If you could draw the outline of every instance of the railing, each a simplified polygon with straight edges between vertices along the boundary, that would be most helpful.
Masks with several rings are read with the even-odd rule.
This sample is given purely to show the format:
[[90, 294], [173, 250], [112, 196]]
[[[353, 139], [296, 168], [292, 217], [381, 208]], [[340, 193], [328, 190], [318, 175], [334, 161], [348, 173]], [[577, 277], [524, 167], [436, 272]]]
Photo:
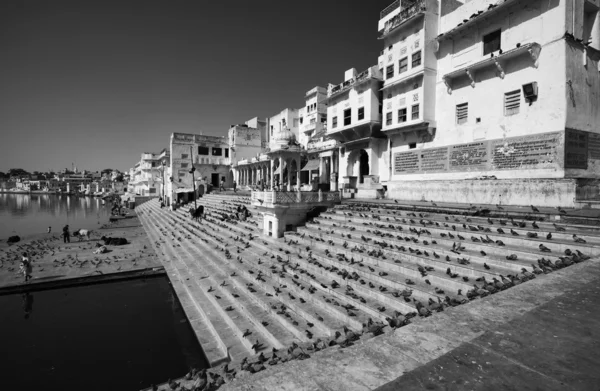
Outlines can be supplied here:
[[328, 92], [328, 98], [335, 94], [343, 92], [351, 88], [355, 84], [363, 81], [370, 77], [374, 77], [372, 71], [372, 67], [358, 74], [358, 75], [353, 78], [331, 88]]
[[425, 0], [416, 0], [414, 3], [405, 8], [401, 10], [399, 14], [387, 21], [385, 25], [384, 31], [381, 36], [384, 36], [401, 24], [407, 19], [417, 14], [426, 10]]
[[400, 6], [400, 0], [397, 0], [395, 1], [383, 10], [380, 13], [380, 19], [382, 19]]
[[270, 191], [253, 191], [251, 197], [252, 202], [256, 205], [283, 205], [305, 203], [338, 202], [341, 201], [339, 192], [306, 192], [298, 191], [294, 192]]

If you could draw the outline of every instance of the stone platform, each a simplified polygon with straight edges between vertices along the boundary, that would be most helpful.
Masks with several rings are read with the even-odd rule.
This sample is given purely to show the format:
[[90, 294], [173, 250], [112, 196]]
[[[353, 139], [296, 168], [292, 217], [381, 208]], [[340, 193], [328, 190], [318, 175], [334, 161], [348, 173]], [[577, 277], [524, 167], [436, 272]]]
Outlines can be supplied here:
[[[262, 216], [251, 206], [249, 197], [209, 194], [197, 200], [205, 209], [205, 218], [200, 223], [192, 222], [185, 207], [173, 212], [161, 208], [155, 201], [140, 206], [140, 216], [148, 232], [166, 256], [163, 261], [173, 284], [212, 365], [229, 362], [229, 368], [237, 373], [230, 389], [249, 389], [243, 384], [251, 384], [254, 389], [372, 389], [446, 353], [468, 339], [475, 338], [495, 324], [532, 309], [548, 298], [538, 290], [521, 298], [507, 295], [549, 279], [560, 282], [558, 277], [597, 263], [583, 259], [600, 257], [600, 226], [569, 223], [568, 217], [576, 216], [576, 210], [561, 211], [541, 208], [536, 212], [503, 209], [502, 214], [486, 217], [478, 214], [485, 207], [468, 205], [422, 206], [399, 202], [350, 201], [328, 210], [296, 232], [287, 232], [283, 239], [262, 236]], [[447, 311], [427, 316], [411, 318], [408, 325], [390, 333], [402, 337], [403, 344], [376, 343], [385, 336], [375, 337], [362, 326], [371, 322], [387, 325], [388, 319], [417, 313], [417, 302], [434, 311], [441, 301]], [[354, 347], [341, 349], [337, 346], [345, 341], [344, 326], [363, 336], [353, 345], [363, 350], [356, 357], [350, 353]], [[475, 284], [493, 291], [492, 283], [503, 288], [514, 283], [518, 286], [482, 299], [475, 294], [469, 302]], [[247, 205], [254, 214], [246, 222], [228, 218], [238, 205]], [[274, 366], [258, 364], [260, 353], [270, 360], [273, 347], [280, 352]], [[412, 337], [416, 329], [428, 331], [422, 337], [423, 348], [411, 353], [410, 346], [421, 342]], [[299, 349], [324, 360], [297, 360]], [[487, 301], [493, 303], [485, 318], [475, 312]], [[445, 342], [440, 326], [452, 330], [455, 339]], [[545, 265], [572, 264], [574, 259], [578, 264], [554, 271]], [[324, 342], [337, 345], [316, 353], [314, 347]], [[458, 302], [468, 302], [456, 308], [445, 305]], [[251, 360], [254, 369], [249, 370], [243, 360]], [[222, 377], [232, 381], [233, 375], [221, 372]], [[577, 219], [589, 222], [594, 221], [580, 214]], [[514, 300], [505, 309], [501, 300]], [[533, 273], [537, 279], [522, 283]]]
[[[151, 275], [164, 272], [151, 243], [134, 211], [130, 211], [130, 217], [113, 223], [108, 223], [91, 230], [90, 240], [80, 241], [73, 236], [70, 243], [64, 243], [59, 234], [54, 233], [23, 237], [21, 241], [15, 244], [9, 245], [4, 241], [0, 243], [0, 294], [6, 294], [28, 290], [61, 287], [74, 284], [83, 284], [95, 281], [103, 281], [145, 275]], [[102, 254], [93, 254], [99, 241], [101, 236], [126, 238], [130, 243], [122, 246], [107, 246], [110, 252]], [[18, 273], [23, 252], [28, 252], [33, 267], [31, 280], [25, 284], [23, 275]]]

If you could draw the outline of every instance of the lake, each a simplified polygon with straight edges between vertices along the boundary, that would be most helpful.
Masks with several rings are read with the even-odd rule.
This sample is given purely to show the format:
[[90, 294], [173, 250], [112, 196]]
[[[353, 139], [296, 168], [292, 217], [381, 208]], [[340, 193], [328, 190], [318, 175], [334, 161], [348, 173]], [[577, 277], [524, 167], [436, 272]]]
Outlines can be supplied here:
[[200, 369], [208, 367], [208, 363], [180, 304], [166, 277], [162, 277], [116, 282], [1, 296], [2, 320], [0, 324], [0, 344], [2, 352], [2, 389], [21, 390], [122, 390], [133, 391], [182, 376], [192, 367]]
[[51, 225], [53, 233], [60, 234], [64, 225], [68, 223], [72, 232], [80, 228], [93, 229], [107, 223], [110, 215], [110, 202], [103, 206], [101, 198], [89, 197], [79, 197], [63, 195], [45, 194], [14, 194], [0, 193], [0, 240], [6, 240], [9, 236], [16, 235], [23, 236], [48, 232], [47, 228]]

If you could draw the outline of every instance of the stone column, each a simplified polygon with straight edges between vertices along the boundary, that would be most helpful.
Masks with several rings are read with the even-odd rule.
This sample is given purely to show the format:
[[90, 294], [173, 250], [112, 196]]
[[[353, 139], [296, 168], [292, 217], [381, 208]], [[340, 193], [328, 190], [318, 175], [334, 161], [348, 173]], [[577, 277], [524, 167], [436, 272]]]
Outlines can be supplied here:
[[330, 190], [333, 191], [337, 191], [338, 189], [337, 160], [336, 151], [333, 151], [333, 153], [330, 158]]
[[270, 161], [270, 190], [273, 190], [274, 182], [274, 169], [275, 161], [276, 160], [272, 159]]
[[323, 157], [319, 156], [320, 163], [319, 164], [319, 183], [324, 183], [325, 164], [324, 159]]
[[301, 181], [300, 176], [301, 178], [301, 160], [299, 157], [296, 161], [297, 169], [297, 176], [296, 185], [298, 190], [300, 190]]
[[291, 165], [292, 159], [288, 159], [287, 161], [286, 159], [286, 165], [288, 173], [287, 180], [287, 189], [288, 191], [292, 191], [292, 174], [291, 170], [292, 166]]

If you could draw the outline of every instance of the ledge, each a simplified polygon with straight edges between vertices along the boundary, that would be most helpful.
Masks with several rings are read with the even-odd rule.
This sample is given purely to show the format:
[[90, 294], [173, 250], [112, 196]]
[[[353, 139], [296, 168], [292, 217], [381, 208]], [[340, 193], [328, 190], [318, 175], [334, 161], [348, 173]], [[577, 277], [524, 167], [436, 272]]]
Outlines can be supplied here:
[[505, 76], [504, 66], [503, 62], [509, 61], [528, 52], [534, 63], [534, 67], [537, 68], [538, 64], [539, 55], [541, 51], [541, 45], [537, 43], [529, 43], [502, 53], [497, 55], [492, 54], [492, 56], [483, 60], [474, 63], [468, 64], [454, 71], [443, 76], [442, 78], [448, 89], [448, 93], [452, 94], [452, 87], [451, 83], [453, 79], [457, 78], [466, 74], [471, 81], [471, 86], [475, 88], [475, 79], [474, 72], [488, 67], [495, 66], [498, 71], [498, 76], [503, 79]]

